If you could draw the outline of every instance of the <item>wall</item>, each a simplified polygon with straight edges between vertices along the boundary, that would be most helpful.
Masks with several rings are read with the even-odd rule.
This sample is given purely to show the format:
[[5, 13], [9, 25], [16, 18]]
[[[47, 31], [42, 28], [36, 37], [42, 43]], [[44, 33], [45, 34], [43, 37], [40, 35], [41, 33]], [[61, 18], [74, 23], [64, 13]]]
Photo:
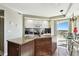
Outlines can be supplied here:
[[55, 22], [52, 18], [50, 22], [51, 26], [51, 30], [52, 42], [56, 42], [57, 44], [57, 40], [55, 32], [56, 31], [55, 26], [56, 28]]
[[51, 34], [53, 37], [54, 33], [54, 21], [51, 21]]
[[1, 5], [0, 4], [0, 9], [4, 10], [5, 14], [3, 15], [5, 16], [4, 23], [4, 55], [7, 55], [7, 40], [9, 39], [13, 39], [18, 37], [22, 37], [22, 22], [23, 24], [22, 19], [22, 15], [18, 13], [15, 11], [13, 11], [13, 10]]

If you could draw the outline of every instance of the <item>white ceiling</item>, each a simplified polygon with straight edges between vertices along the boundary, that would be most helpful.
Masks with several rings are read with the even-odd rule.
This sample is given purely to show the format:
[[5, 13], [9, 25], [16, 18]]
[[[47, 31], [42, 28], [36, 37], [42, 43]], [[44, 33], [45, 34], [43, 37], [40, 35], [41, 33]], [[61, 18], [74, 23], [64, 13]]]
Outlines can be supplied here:
[[74, 3], [71, 8], [68, 12], [67, 16], [65, 17], [72, 17], [74, 13], [74, 16], [79, 16], [79, 3]]
[[[13, 9], [23, 14], [33, 15], [42, 16], [49, 17], [53, 16], [62, 15], [60, 12], [61, 9], [65, 10], [63, 12], [63, 14], [65, 14], [69, 6], [69, 3], [3, 3], [5, 4], [1, 4], [3, 5]], [[74, 13], [79, 13], [75, 11], [78, 11], [79, 9], [79, 4], [73, 4], [70, 10], [69, 11], [67, 16], [71, 15], [74, 11], [76, 12]]]

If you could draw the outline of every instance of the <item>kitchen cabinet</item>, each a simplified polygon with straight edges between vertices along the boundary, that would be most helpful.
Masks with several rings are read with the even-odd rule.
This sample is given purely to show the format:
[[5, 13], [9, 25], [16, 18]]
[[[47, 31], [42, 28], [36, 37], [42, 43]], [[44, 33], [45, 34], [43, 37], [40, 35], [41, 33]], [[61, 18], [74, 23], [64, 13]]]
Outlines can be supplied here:
[[[52, 43], [52, 38], [51, 37], [39, 37], [39, 38], [35, 38], [34, 39], [32, 38], [32, 40], [31, 41], [28, 39], [29, 41], [23, 44], [18, 44], [18, 43], [13, 42], [11, 40], [10, 41], [8, 40], [8, 56], [51, 56], [55, 52], [56, 49], [56, 44], [54, 44]], [[20, 41], [19, 42], [20, 42]], [[53, 44], [53, 45], [52, 45]]]
[[45, 56], [52, 55], [52, 41], [51, 37], [49, 38], [36, 38], [35, 41], [35, 56]]
[[23, 55], [21, 56], [28, 55], [26, 56], [31, 55], [35, 54], [34, 53], [34, 42], [32, 41], [29, 42], [21, 45], [19, 44], [18, 44], [8, 41], [8, 56], [19, 56]]
[[9, 42], [8, 40], [8, 56], [16, 56], [21, 55], [20, 52], [20, 46], [19, 45], [12, 42]]

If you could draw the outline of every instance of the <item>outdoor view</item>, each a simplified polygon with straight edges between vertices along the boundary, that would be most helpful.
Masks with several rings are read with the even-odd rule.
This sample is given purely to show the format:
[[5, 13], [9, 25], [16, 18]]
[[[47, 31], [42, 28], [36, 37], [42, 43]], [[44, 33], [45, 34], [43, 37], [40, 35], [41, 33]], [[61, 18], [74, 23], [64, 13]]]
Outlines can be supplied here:
[[[69, 24], [68, 26], [68, 21], [63, 21], [65, 22], [60, 21], [58, 22], [57, 23], [57, 47], [59, 51], [58, 50], [59, 55], [69, 55], [69, 53], [67, 47], [67, 39]], [[63, 49], [63, 53], [61, 53], [62, 51]]]

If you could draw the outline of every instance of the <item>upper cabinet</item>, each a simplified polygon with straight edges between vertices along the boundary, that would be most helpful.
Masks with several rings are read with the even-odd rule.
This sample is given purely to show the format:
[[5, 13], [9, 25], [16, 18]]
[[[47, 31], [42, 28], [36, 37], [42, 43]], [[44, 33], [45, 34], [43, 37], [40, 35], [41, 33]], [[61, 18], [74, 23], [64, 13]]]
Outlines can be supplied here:
[[27, 28], [49, 28], [49, 21], [48, 20], [44, 20], [36, 18], [23, 18], [25, 19], [24, 22], [24, 27]]

